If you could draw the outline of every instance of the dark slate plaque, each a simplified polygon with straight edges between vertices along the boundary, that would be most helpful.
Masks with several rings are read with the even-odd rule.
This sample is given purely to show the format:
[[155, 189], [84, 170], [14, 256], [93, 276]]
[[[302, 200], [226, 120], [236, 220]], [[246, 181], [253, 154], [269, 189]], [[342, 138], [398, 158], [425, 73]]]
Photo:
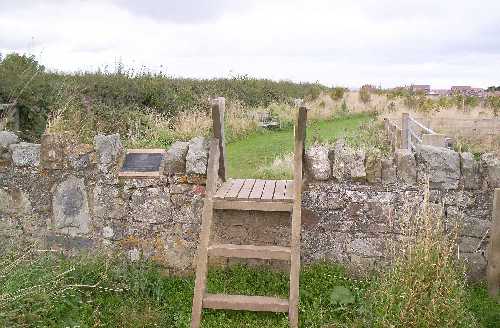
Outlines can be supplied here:
[[126, 156], [121, 171], [124, 172], [158, 172], [160, 168], [161, 163], [164, 157], [164, 153], [138, 153], [130, 152], [126, 154]]

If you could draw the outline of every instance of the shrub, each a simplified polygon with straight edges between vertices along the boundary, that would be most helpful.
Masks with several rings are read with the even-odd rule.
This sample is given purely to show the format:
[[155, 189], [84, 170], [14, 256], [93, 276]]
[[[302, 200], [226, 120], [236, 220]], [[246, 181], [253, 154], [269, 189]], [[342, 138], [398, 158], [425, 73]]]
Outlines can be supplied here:
[[329, 94], [332, 100], [337, 101], [343, 98], [344, 97], [345, 89], [346, 88], [340, 87], [334, 87], [332, 91]]
[[366, 151], [367, 155], [388, 155], [390, 152], [390, 146], [387, 140], [384, 129], [384, 123], [374, 118], [366, 123], [361, 124], [358, 128], [345, 136], [346, 142], [352, 147], [358, 149], [362, 149]]
[[395, 245], [396, 253], [396, 259], [392, 266], [380, 278], [376, 280], [373, 287], [367, 291], [368, 299], [369, 317], [367, 321], [374, 327], [403, 327], [407, 328], [418, 327], [478, 327], [477, 321], [467, 308], [467, 294], [465, 288], [464, 267], [455, 260], [455, 250], [456, 235], [445, 231], [442, 216], [439, 209], [430, 209], [427, 191], [422, 209], [413, 218], [407, 217], [406, 237], [408, 243]]
[[120, 63], [114, 71], [103, 70], [70, 74], [47, 72], [44, 67], [38, 64], [35, 57], [15, 54], [9, 54], [0, 61], [0, 102], [9, 102], [17, 100], [21, 118], [22, 139], [36, 141], [44, 131], [47, 118], [71, 103], [72, 110], [86, 111], [85, 101], [110, 110], [114, 114], [131, 109], [148, 113], [160, 114], [168, 120], [183, 112], [207, 111], [209, 107], [208, 98], [214, 96], [224, 96], [228, 103], [238, 103], [246, 107], [266, 107], [273, 103], [292, 103], [294, 98], [316, 99], [324, 91], [329, 92], [330, 89], [318, 83], [296, 83], [289, 81], [276, 81], [252, 78], [244, 75], [226, 79], [203, 79], [173, 78], [160, 73], [155, 74], [145, 70], [126, 69]]
[[486, 99], [486, 105], [487, 107], [492, 109], [493, 112], [495, 117], [496, 117], [499, 115], [500, 111], [500, 96], [488, 96]]
[[359, 99], [360, 99], [362, 103], [366, 104], [370, 102], [371, 100], [371, 96], [369, 91], [368, 88], [362, 87], [359, 92]]

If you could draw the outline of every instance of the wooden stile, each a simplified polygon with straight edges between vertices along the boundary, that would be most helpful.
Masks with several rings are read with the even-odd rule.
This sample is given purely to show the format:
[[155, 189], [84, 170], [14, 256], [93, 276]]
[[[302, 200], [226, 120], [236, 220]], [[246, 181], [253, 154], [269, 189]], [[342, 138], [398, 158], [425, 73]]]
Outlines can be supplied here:
[[[298, 328], [298, 320], [301, 214], [301, 200], [303, 177], [303, 163], [307, 113], [307, 109], [303, 107], [299, 108], [297, 123], [295, 127], [294, 158], [294, 180], [286, 180], [232, 179], [225, 181], [225, 168], [223, 134], [223, 115], [215, 109], [223, 108], [223, 98], [217, 98], [217, 105], [213, 105], [214, 129], [215, 138], [211, 142], [208, 162], [206, 196], [203, 211], [197, 262], [195, 286], [193, 302], [191, 328], [200, 328], [202, 308], [256, 311], [281, 312], [288, 312], [290, 328]], [[206, 285], [208, 256], [247, 258], [290, 261], [290, 288], [288, 300], [277, 297], [237, 295], [211, 294], [206, 293]], [[249, 211], [282, 211], [291, 212], [291, 234], [290, 247], [223, 244], [209, 244], [213, 214], [216, 209], [225, 209]], [[216, 188], [218, 176], [224, 181], [220, 188]]]

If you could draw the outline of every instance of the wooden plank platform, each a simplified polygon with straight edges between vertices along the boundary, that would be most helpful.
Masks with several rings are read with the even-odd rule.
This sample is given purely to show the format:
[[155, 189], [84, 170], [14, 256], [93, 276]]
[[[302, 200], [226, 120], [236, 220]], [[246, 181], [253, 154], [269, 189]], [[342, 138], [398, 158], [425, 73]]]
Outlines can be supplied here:
[[291, 249], [289, 247], [273, 246], [240, 245], [230, 244], [215, 244], [208, 247], [208, 255], [211, 256], [232, 257], [239, 258], [266, 259], [285, 260], [290, 260]]
[[252, 311], [279, 312], [288, 312], [289, 308], [289, 304], [288, 300], [275, 297], [255, 296], [236, 295], [216, 294], [205, 294], [203, 301], [203, 308], [218, 309], [243, 310]]
[[293, 192], [293, 181], [289, 180], [272, 180], [238, 179], [229, 179], [219, 187], [214, 197], [216, 203], [222, 200], [227, 201], [231, 201], [274, 202], [285, 202], [292, 203], [294, 195]]

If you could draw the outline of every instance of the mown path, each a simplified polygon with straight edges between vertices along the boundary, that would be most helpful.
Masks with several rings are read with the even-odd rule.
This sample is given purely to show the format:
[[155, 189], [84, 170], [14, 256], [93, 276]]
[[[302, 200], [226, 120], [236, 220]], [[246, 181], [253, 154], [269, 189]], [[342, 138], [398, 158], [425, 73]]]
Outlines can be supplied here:
[[[227, 151], [228, 176], [236, 178], [260, 178], [258, 169], [273, 162], [276, 157], [293, 152], [293, 127], [281, 130], [268, 130], [254, 133], [243, 139], [227, 144]], [[372, 117], [368, 114], [357, 114], [348, 117], [325, 121], [310, 121], [308, 125], [307, 134], [307, 142], [309, 143], [318, 138], [322, 141], [333, 141], [347, 132], [352, 131], [357, 128], [360, 124], [368, 121]]]

